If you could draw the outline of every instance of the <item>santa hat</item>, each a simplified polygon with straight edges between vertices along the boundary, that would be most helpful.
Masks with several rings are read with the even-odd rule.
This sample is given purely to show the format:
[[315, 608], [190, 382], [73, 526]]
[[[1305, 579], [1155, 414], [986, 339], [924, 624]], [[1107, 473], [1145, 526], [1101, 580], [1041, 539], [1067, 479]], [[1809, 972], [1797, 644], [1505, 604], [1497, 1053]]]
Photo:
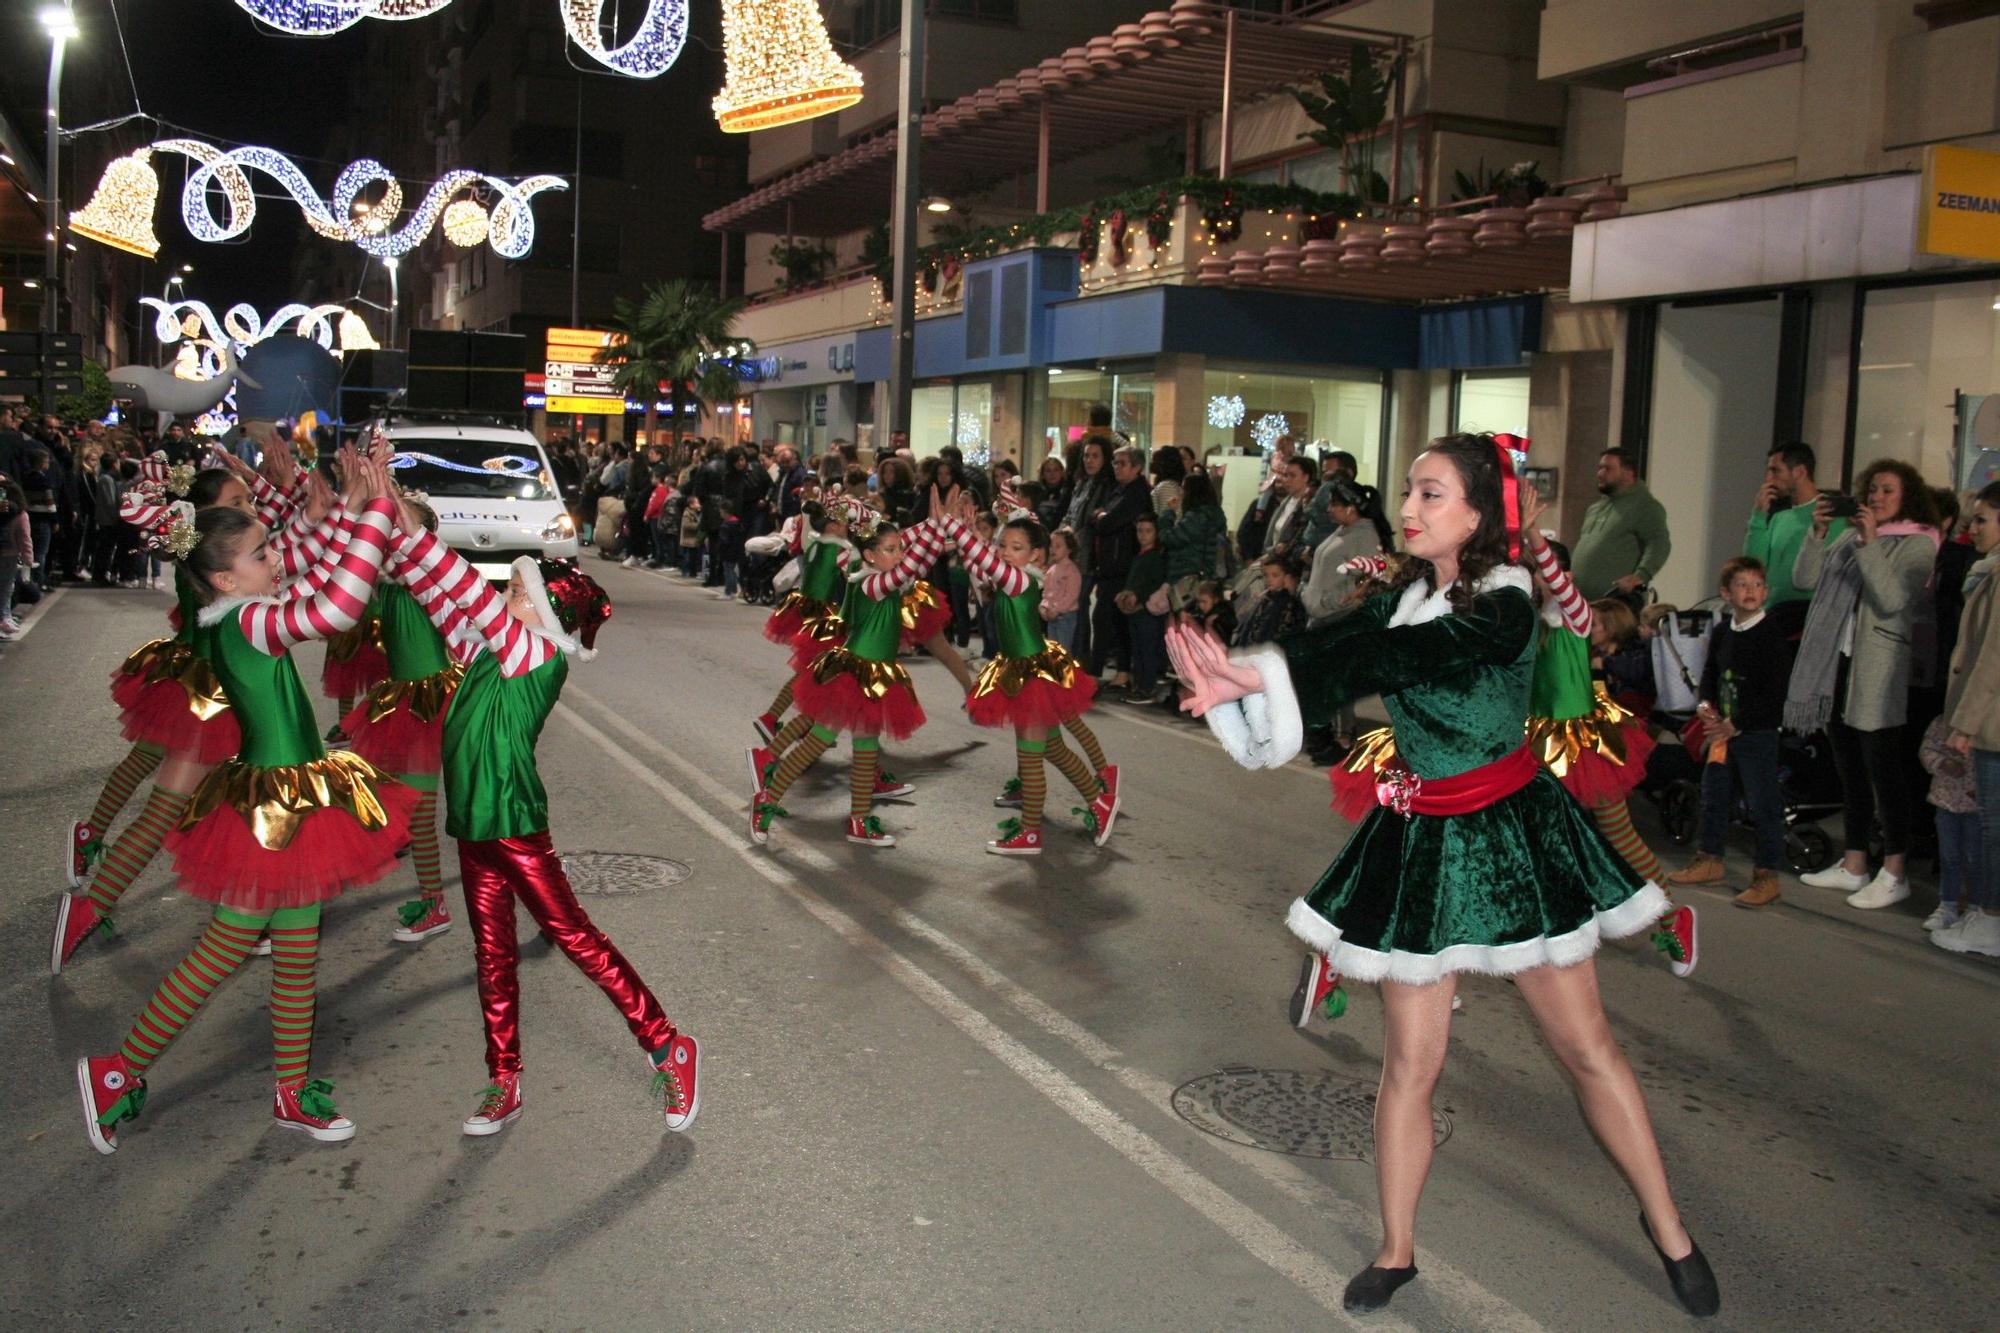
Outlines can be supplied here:
[[613, 614], [608, 594], [572, 560], [521, 556], [512, 563], [512, 572], [519, 576], [530, 601], [537, 611], [543, 633], [565, 651], [587, 662], [595, 657], [594, 640], [597, 631]]

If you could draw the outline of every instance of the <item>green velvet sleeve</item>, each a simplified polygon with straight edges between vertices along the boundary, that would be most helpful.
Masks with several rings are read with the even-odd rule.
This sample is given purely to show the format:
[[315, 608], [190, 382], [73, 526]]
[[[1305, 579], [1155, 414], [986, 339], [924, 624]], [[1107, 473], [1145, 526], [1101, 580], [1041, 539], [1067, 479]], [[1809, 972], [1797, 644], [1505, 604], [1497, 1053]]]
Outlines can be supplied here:
[[1476, 596], [1467, 610], [1418, 624], [1388, 627], [1395, 598], [1376, 596], [1350, 617], [1321, 628], [1311, 629], [1280, 639], [1275, 646], [1283, 652], [1305, 727], [1329, 724], [1339, 705], [1374, 694], [1387, 694], [1478, 666], [1513, 664], [1530, 645], [1538, 621], [1530, 597], [1516, 589], [1506, 588]]

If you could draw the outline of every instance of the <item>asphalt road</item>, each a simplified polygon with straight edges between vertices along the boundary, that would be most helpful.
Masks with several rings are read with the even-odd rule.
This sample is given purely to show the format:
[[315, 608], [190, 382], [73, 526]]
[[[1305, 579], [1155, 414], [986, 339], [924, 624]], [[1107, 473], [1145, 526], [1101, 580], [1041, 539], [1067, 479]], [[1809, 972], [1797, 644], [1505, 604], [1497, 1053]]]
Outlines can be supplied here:
[[[681, 883], [584, 901], [704, 1049], [702, 1114], [687, 1135], [665, 1134], [623, 1023], [573, 968], [535, 941], [524, 948], [526, 1116], [496, 1139], [459, 1134], [485, 1082], [465, 928], [413, 948], [388, 941], [407, 869], [329, 910], [315, 1064], [361, 1132], [347, 1145], [317, 1145], [271, 1128], [263, 962], [253, 961], [153, 1069], [150, 1104], [107, 1159], [86, 1144], [70, 1066], [80, 1053], [108, 1051], [205, 917], [156, 867], [127, 898], [115, 943], [87, 945], [60, 979], [45, 971], [62, 831], [123, 752], [102, 682], [121, 656], [158, 629], [166, 598], [141, 592], [66, 592], [0, 658], [5, 820], [0, 820], [0, 1162], [0, 1326], [370, 1329], [1376, 1328], [1645, 1330], [1684, 1326], [1621, 1182], [1590, 1139], [1559, 1070], [1506, 982], [1470, 978], [1438, 1104], [1445, 1138], [1424, 1204], [1419, 1280], [1383, 1314], [1356, 1322], [1339, 1311], [1340, 1290], [1376, 1246], [1365, 1098], [1380, 1063], [1379, 1005], [1363, 988], [1342, 1020], [1295, 1031], [1283, 1016], [1301, 955], [1281, 915], [1342, 839], [1321, 773], [1243, 773], [1197, 727], [1108, 705], [1097, 728], [1129, 791], [1112, 843], [1093, 850], [1052, 773], [1048, 853], [1036, 863], [984, 856], [1012, 746], [965, 723], [936, 664], [913, 666], [934, 721], [890, 755], [919, 793], [880, 810], [902, 845], [885, 852], [844, 843], [845, 770], [827, 761], [787, 798], [794, 816], [763, 850], [744, 836], [747, 723], [781, 682], [781, 654], [757, 635], [762, 616], [664, 579], [593, 563], [618, 605], [598, 662], [577, 667], [540, 747], [559, 847], [671, 858], [692, 869]], [[1870, 915], [1788, 880], [1781, 906], [1751, 914], [1697, 890], [1704, 929], [1699, 971], [1682, 982], [1643, 941], [1607, 947], [1599, 962], [1607, 1005], [1647, 1090], [1677, 1193], [1725, 1293], [1719, 1328], [1992, 1328], [2000, 1228], [1995, 1122], [2000, 964], [1942, 954], [1920, 937], [1921, 904]], [[1225, 1141], [1175, 1111], [1176, 1088], [1225, 1071], [1237, 1119], [1259, 1116], [1345, 1157], [1291, 1156]]]

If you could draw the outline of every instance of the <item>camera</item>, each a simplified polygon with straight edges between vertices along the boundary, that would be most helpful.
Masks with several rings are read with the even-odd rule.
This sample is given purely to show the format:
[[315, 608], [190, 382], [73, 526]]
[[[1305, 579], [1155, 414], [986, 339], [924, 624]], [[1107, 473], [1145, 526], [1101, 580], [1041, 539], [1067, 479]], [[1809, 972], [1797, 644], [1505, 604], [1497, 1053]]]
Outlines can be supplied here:
[[1861, 507], [1858, 499], [1851, 495], [1829, 492], [1827, 496], [1829, 502], [1828, 513], [1831, 518], [1840, 519], [1851, 519], [1857, 516]]

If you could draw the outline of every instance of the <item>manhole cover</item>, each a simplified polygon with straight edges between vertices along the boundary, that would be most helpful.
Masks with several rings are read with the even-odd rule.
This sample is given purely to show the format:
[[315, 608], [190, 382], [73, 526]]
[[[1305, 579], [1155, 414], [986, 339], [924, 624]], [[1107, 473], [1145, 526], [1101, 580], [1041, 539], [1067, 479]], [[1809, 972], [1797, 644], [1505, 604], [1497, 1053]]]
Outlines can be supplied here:
[[[1172, 1101], [1177, 1113], [1195, 1127], [1226, 1140], [1269, 1151], [1334, 1160], [1372, 1161], [1375, 1084], [1341, 1078], [1329, 1072], [1231, 1068], [1186, 1082], [1175, 1091]], [[1434, 1140], [1441, 1145], [1451, 1134], [1451, 1121], [1442, 1111], [1434, 1111]]]
[[575, 892], [581, 895], [629, 896], [677, 884], [689, 878], [693, 869], [686, 863], [658, 856], [598, 851], [581, 851], [562, 856], [563, 869]]

